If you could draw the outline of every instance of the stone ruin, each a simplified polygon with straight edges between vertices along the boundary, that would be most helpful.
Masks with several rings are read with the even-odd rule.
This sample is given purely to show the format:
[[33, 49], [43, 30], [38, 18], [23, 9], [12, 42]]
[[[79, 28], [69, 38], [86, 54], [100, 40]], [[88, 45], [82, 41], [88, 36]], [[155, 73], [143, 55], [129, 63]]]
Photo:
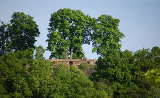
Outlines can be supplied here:
[[91, 65], [94, 65], [92, 66], [96, 65], [96, 61], [98, 60], [95, 59], [50, 59], [49, 62], [50, 60], [53, 64], [57, 65], [60, 64], [64, 64], [68, 66], [78, 66], [83, 63]]

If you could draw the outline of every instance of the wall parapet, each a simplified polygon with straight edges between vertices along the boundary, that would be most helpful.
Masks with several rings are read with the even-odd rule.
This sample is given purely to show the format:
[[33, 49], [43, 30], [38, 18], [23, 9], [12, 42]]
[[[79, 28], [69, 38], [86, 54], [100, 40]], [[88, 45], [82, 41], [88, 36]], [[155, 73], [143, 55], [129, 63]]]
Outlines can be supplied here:
[[57, 64], [64, 64], [72, 66], [73, 65], [74, 66], [78, 66], [83, 63], [86, 63], [90, 65], [96, 65], [96, 61], [98, 60], [95, 59], [49, 59], [49, 61], [54, 62], [52, 63], [56, 65]]

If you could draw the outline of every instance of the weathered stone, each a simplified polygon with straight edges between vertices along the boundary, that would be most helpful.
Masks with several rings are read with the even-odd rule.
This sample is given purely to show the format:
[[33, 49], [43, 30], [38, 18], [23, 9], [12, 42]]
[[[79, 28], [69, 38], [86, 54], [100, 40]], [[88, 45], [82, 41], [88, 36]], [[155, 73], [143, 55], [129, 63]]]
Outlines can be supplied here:
[[51, 59], [48, 61], [54, 62], [52, 63], [56, 65], [59, 64], [64, 64], [68, 66], [78, 66], [83, 63], [86, 63], [90, 65], [94, 65], [93, 66], [97, 64], [95, 64], [97, 60], [95, 59]]

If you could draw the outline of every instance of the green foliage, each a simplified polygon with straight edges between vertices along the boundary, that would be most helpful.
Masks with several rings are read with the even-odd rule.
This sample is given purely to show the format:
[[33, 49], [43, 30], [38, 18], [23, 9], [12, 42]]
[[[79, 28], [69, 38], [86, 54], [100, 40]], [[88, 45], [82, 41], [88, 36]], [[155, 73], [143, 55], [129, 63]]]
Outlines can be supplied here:
[[93, 26], [93, 35], [92, 33], [91, 37], [93, 41], [92, 46], [93, 44], [93, 51], [102, 56], [108, 55], [116, 52], [119, 51], [121, 46], [119, 42], [120, 42], [121, 38], [124, 36], [122, 32], [120, 32], [118, 27], [119, 25], [119, 19], [115, 19], [111, 16], [105, 15], [101, 15], [101, 17], [100, 15]]
[[86, 63], [83, 63], [79, 65], [79, 69], [84, 70], [82, 71], [86, 71], [89, 67], [90, 65]]
[[52, 86], [48, 86], [52, 84], [52, 80], [54, 80], [51, 78], [52, 72], [53, 71], [51, 66], [50, 62], [44, 61], [37, 61], [39, 60], [33, 61], [30, 55], [30, 50], [25, 50], [27, 51], [19, 51], [15, 53], [11, 53], [7, 55], [2, 55], [4, 56], [0, 57], [0, 75], [1, 73], [0, 81], [0, 85], [3, 91], [4, 92], [0, 92], [0, 97], [1, 95], [5, 96], [9, 96], [15, 98], [26, 98], [30, 97], [35, 98], [45, 98], [50, 95], [50, 91]]
[[[98, 72], [93, 73], [93, 78], [95, 78], [95, 80], [103, 78], [104, 79], [106, 79], [110, 81], [111, 82], [117, 82], [121, 84], [130, 85], [131, 79], [131, 73], [129, 69], [126, 64], [120, 64], [122, 63], [118, 61], [121, 60], [116, 58], [116, 57], [112, 58], [102, 58], [104, 59], [100, 58], [98, 59], [97, 64], [96, 71]], [[114, 62], [113, 64], [111, 63]]]
[[91, 30], [90, 29], [90, 23], [92, 20], [93, 19], [89, 17], [79, 10], [75, 10], [67, 9], [63, 8], [65, 9], [61, 9], [51, 15], [49, 26], [51, 27], [49, 27], [48, 42], [48, 50], [52, 51], [51, 52], [51, 54], [50, 58], [54, 58], [52, 57], [59, 58], [69, 58], [67, 57], [74, 58], [80, 58], [84, 57], [84, 54], [82, 48], [82, 44], [84, 44], [89, 43], [90, 37], [89, 38]]
[[160, 47], [156, 46], [152, 48], [151, 51], [152, 55], [155, 56], [159, 56], [160, 54]]
[[112, 90], [111, 86], [107, 85], [108, 84], [103, 81], [98, 81], [100, 82], [95, 82], [94, 85], [97, 90], [103, 91], [108, 94], [106, 95], [110, 98], [112, 98], [113, 94], [113, 88]]
[[95, 68], [94, 70], [95, 66], [96, 65], [91, 65], [87, 63], [83, 63], [79, 65], [78, 68], [84, 72], [87, 76], [90, 76], [94, 71], [95, 73]]
[[107, 96], [105, 92], [98, 90], [96, 90], [93, 86], [93, 82], [89, 80], [87, 76], [82, 72], [76, 68], [74, 67], [67, 67], [63, 65], [59, 65], [56, 69], [53, 74], [53, 78], [57, 81], [54, 81], [55, 86], [54, 95], [63, 96], [63, 98], [106, 98]]
[[9, 24], [4, 24], [3, 21], [0, 25], [0, 55], [5, 54], [9, 52], [20, 50], [26, 50], [24, 49], [34, 48], [34, 44], [36, 41], [35, 37], [39, 37], [38, 36], [40, 33], [38, 29], [38, 26], [31, 16], [24, 14], [26, 13], [20, 12], [14, 12], [12, 16]]
[[31, 65], [32, 67], [31, 66], [28, 70], [29, 75], [28, 76], [28, 82], [31, 92], [32, 90], [32, 96], [30, 97], [35, 98], [46, 98], [52, 96], [53, 86], [52, 87], [53, 83], [52, 73], [53, 71], [51, 65], [51, 63], [46, 61], [40, 60], [36, 60], [34, 61], [33, 61]]
[[[61, 9], [56, 12], [51, 14], [50, 22], [49, 24], [48, 45], [47, 49], [51, 51], [51, 55], [50, 58], [80, 58], [84, 57], [82, 46], [84, 44], [88, 44], [92, 43], [93, 51], [100, 55], [96, 63], [95, 69], [87, 64], [80, 64], [79, 69], [75, 67], [68, 67], [64, 65], [60, 65], [54, 66], [43, 58], [43, 54], [45, 51], [42, 46], [36, 47], [36, 51], [35, 60], [33, 57], [35, 39], [39, 34], [38, 26], [31, 16], [27, 15], [22, 12], [17, 12], [13, 13], [12, 17], [9, 24], [6, 24], [2, 22], [0, 24], [0, 97], [5, 98], [160, 98], [160, 47], [156, 46], [151, 49], [140, 49], [134, 53], [128, 50], [121, 51], [121, 46], [120, 42], [123, 37], [123, 33], [119, 31], [119, 19], [115, 19], [111, 16], [106, 15], [102, 15], [97, 18], [92, 18], [86, 15], [79, 10]], [[86, 73], [89, 73], [94, 73], [91, 75]], [[87, 77], [90, 76], [90, 79]]]
[[35, 37], [38, 37], [39, 33], [38, 26], [31, 16], [27, 15], [22, 12], [15, 12], [15, 14], [14, 12], [10, 21], [10, 23], [9, 32], [11, 33], [12, 49], [17, 50], [22, 50], [30, 48], [34, 48], [34, 44], [36, 40], [35, 41]]
[[143, 72], [145, 72], [150, 69], [154, 67], [153, 63], [151, 57], [152, 59], [151, 52], [150, 54], [149, 49], [144, 49], [136, 51], [134, 55], [135, 61], [134, 60], [135, 66], [136, 66]]
[[0, 22], [0, 56], [4, 54], [5, 54], [10, 51], [10, 45], [11, 43], [9, 35], [10, 36], [8, 29], [8, 27], [9, 25], [2, 22]]
[[[92, 74], [91, 79], [97, 82], [103, 81], [106, 85], [110, 85], [109, 86], [113, 91], [113, 97], [117, 98], [118, 97], [122, 98], [137, 97], [137, 98], [144, 97], [144, 98], [149, 97], [156, 96], [159, 91], [159, 87], [155, 87], [153, 83], [151, 83], [155, 80], [158, 81], [158, 77], [154, 76], [154, 78], [152, 82], [147, 80], [145, 77], [146, 71], [147, 73], [148, 74], [150, 73], [148, 71], [154, 68], [159, 68], [160, 60], [159, 58], [160, 54], [159, 50], [160, 51], [159, 47], [153, 47], [151, 51], [149, 49], [145, 49], [139, 50], [133, 54], [133, 53], [127, 50], [123, 51], [120, 50], [121, 44], [120, 46], [120, 41], [123, 36], [124, 36], [122, 32], [120, 32], [118, 28], [119, 20], [106, 15], [101, 15], [96, 21], [94, 26], [93, 27], [93, 33], [91, 37], [92, 37], [93, 43], [92, 42], [93, 48], [94, 46], [93, 51], [97, 52], [100, 56], [97, 61], [97, 65], [95, 69], [97, 71]], [[147, 77], [153, 78], [151, 74]]]
[[0, 95], [14, 97], [12, 98], [16, 97], [20, 97], [22, 98], [26, 96], [26, 97], [29, 96], [30, 92], [28, 85], [26, 82], [27, 81], [26, 78], [27, 80], [26, 68], [25, 66], [30, 63], [31, 57], [30, 52], [31, 54], [30, 50], [26, 50], [25, 52], [18, 51], [17, 53], [9, 53], [11, 54], [1, 56], [0, 59], [1, 63], [0, 61], [0, 84], [3, 89], [2, 89], [3, 91]]
[[45, 50], [42, 46], [38, 46], [37, 48], [36, 46], [35, 53], [35, 59], [39, 59], [40, 60], [44, 59], [43, 55], [45, 51]]
[[96, 72], [94, 73], [93, 74], [91, 77], [96, 83], [100, 81], [102, 81], [107, 85], [113, 90], [113, 97], [117, 98], [151, 98], [156, 97], [154, 98], [159, 98], [160, 87], [159, 78], [159, 63], [160, 65], [158, 58], [159, 60], [159, 47], [153, 47], [151, 50], [147, 49], [138, 50], [137, 52], [133, 53], [127, 50], [123, 51], [120, 52], [120, 55], [112, 55], [110, 54], [105, 57], [100, 57], [97, 62]]
[[62, 65], [58, 65], [53, 70], [53, 68], [50, 62], [43, 60], [34, 60], [32, 59], [30, 54], [33, 53], [33, 50], [28, 50], [24, 51], [19, 51], [5, 55], [1, 56], [0, 59], [0, 87], [1, 91], [0, 92], [0, 96], [12, 98], [64, 98], [107, 98], [107, 94], [103, 91], [97, 90], [94, 87], [93, 82], [89, 80], [89, 79], [83, 72], [78, 69], [74, 67], [69, 67]]
[[160, 69], [151, 69], [153, 70], [148, 70], [145, 74], [146, 79], [151, 82], [151, 83], [157, 85], [155, 86], [160, 86], [159, 83], [160, 85]]
[[154, 67], [155, 66], [159, 68], [160, 68], [160, 47], [156, 46], [152, 48], [151, 51], [152, 59], [154, 63]]
[[132, 77], [131, 76], [131, 72], [128, 66], [129, 66], [128, 63], [129, 62], [127, 58], [130, 54], [126, 52], [122, 53], [120, 50], [121, 44], [120, 46], [120, 41], [123, 36], [124, 36], [122, 32], [120, 32], [118, 27], [119, 25], [119, 20], [117, 19], [112, 18], [111, 16], [106, 15], [103, 15], [99, 16], [93, 28], [94, 32], [93, 30], [92, 38], [93, 42], [92, 44], [94, 48], [93, 47], [93, 51], [97, 52], [101, 57], [99, 57], [96, 63], [97, 65], [95, 70], [97, 71], [90, 77], [95, 81], [97, 82], [102, 81], [104, 81], [105, 84], [111, 86], [108, 88], [112, 88], [114, 97], [118, 96], [120, 97], [122, 93], [126, 86], [130, 86]]

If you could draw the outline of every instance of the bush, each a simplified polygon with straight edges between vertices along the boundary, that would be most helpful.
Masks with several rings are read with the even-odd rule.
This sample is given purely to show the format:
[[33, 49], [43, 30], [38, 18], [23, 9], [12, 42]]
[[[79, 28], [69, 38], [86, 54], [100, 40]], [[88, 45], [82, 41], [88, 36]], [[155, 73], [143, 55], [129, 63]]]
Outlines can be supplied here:
[[[20, 52], [13, 53], [0, 57], [0, 79], [0, 87], [2, 88], [0, 94], [1, 95], [3, 96], [6, 95], [10, 97], [17, 98], [37, 97], [40, 98], [44, 97], [49, 96], [50, 90], [53, 87], [49, 86], [52, 84], [52, 80], [53, 80], [51, 77], [52, 69], [50, 63], [51, 62], [28, 59], [28, 55], [24, 56], [29, 52], [24, 51], [22, 52], [18, 51]], [[20, 55], [24, 54], [23, 55], [23, 56]], [[21, 57], [23, 58], [20, 58]]]
[[53, 73], [53, 77], [55, 81], [54, 82], [55, 90], [54, 95], [59, 95], [60, 97], [60, 95], [64, 97], [65, 98], [107, 98], [107, 94], [103, 91], [97, 90], [94, 88], [93, 82], [89, 80], [87, 76], [81, 71], [77, 69], [77, 68], [73, 66], [71, 67], [67, 67], [64, 65], [59, 65], [59, 66], [55, 68]]
[[78, 68], [84, 72], [85, 72], [87, 76], [90, 76], [94, 71], [95, 73], [95, 68], [94, 70], [95, 66], [85, 63], [81, 63], [83, 64], [80, 64]]
[[[28, 58], [28, 52], [23, 51], [23, 52], [18, 51], [20, 52], [13, 53], [6, 55], [0, 57], [0, 96], [3, 98], [108, 98], [107, 94], [103, 91], [98, 90], [94, 88], [94, 85], [92, 81], [90, 81], [88, 77], [81, 71], [75, 67], [69, 67], [62, 65], [57, 65], [57, 67], [53, 68], [50, 62], [43, 60], [36, 60], [30, 59], [30, 55]], [[20, 55], [25, 54], [22, 56]]]

